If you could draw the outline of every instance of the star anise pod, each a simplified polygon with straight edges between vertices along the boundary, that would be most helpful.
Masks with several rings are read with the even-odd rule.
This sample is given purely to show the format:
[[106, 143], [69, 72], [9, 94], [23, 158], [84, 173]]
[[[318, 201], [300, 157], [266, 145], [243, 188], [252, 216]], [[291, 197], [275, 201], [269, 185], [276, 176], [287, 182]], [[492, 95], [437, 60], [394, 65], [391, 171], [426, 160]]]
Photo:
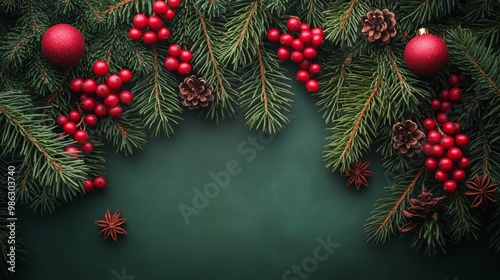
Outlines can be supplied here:
[[105, 214], [105, 220], [99, 220], [94, 222], [99, 226], [103, 228], [99, 234], [104, 234], [104, 239], [106, 239], [110, 236], [111, 236], [113, 240], [117, 241], [117, 234], [127, 234], [127, 232], [120, 226], [127, 220], [124, 218], [120, 218], [120, 210], [116, 211], [112, 217], [108, 208]]
[[409, 221], [398, 230], [401, 232], [407, 232], [415, 230], [426, 222], [431, 219], [440, 219], [445, 213], [448, 209], [448, 206], [440, 203], [445, 197], [432, 197], [432, 193], [429, 192], [424, 188], [422, 192], [418, 198], [414, 198], [410, 199], [410, 205], [407, 209], [403, 209], [402, 212], [403, 214]]
[[491, 182], [489, 174], [487, 173], [480, 177], [478, 174], [475, 175], [473, 180], [466, 182], [466, 187], [467, 185], [468, 190], [464, 192], [464, 194], [472, 197], [471, 208], [481, 207], [481, 209], [485, 212], [488, 206], [488, 201], [493, 203], [497, 202], [496, 193], [498, 185], [492, 182]]
[[347, 184], [349, 186], [353, 184], [354, 184], [357, 190], [359, 190], [361, 186], [361, 185], [368, 186], [368, 182], [366, 177], [370, 176], [374, 174], [373, 172], [368, 170], [368, 166], [370, 165], [370, 161], [362, 162], [361, 160], [359, 161], [350, 165], [350, 169], [346, 172], [341, 175], [349, 177]]

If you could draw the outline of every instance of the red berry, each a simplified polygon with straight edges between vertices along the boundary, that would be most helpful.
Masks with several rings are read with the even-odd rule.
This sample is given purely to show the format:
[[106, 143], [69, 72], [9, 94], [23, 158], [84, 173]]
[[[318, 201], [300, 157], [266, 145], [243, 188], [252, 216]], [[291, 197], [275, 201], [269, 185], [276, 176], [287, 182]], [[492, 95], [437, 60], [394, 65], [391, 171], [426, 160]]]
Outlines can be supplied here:
[[315, 27], [311, 29], [312, 36], [313, 35], [318, 35], [322, 37], [324, 36], [324, 34], [323, 29], [318, 27]]
[[451, 171], [453, 168], [453, 162], [450, 158], [444, 157], [439, 160], [439, 169], [440, 169], [444, 171]]
[[455, 137], [455, 142], [458, 147], [466, 147], [469, 143], [469, 137], [465, 134], [457, 134]]
[[181, 0], [167, 0], [168, 6], [174, 9], [179, 7], [181, 4]]
[[76, 124], [73, 122], [69, 121], [63, 125], [63, 131], [67, 134], [71, 135], [75, 133], [77, 129]]
[[427, 170], [432, 171], [436, 170], [438, 167], [438, 162], [435, 158], [429, 157], [425, 159], [425, 165]]
[[150, 30], [155, 30], [153, 31], [159, 30], [162, 26], [162, 20], [159, 16], [153, 15], [148, 18], [148, 25]]
[[290, 59], [290, 50], [288, 48], [284, 47], [279, 47], [277, 51], [277, 55], [278, 59], [285, 62], [286, 61], [289, 59]]
[[304, 56], [303, 56], [302, 52], [297, 51], [293, 51], [290, 56], [290, 57], [293, 62], [299, 63], [303, 61], [304, 60]]
[[92, 180], [86, 179], [88, 180], [85, 180], [82, 184], [83, 187], [86, 192], [89, 192], [93, 190], [94, 186], [94, 184]]
[[171, 44], [168, 49], [168, 51], [170, 55], [171, 56], [176, 57], [180, 55], [182, 49], [180, 45], [176, 44]]
[[104, 104], [108, 107], [113, 107], [119, 104], [119, 100], [118, 96], [114, 93], [109, 93], [103, 100]]
[[280, 35], [280, 41], [281, 45], [286, 46], [291, 46], [292, 43], [294, 39], [292, 35], [287, 33]]
[[433, 145], [432, 152], [431, 154], [433, 158], [439, 159], [443, 157], [444, 153], [444, 149], [441, 145], [437, 144], [435, 145]]
[[118, 75], [122, 81], [123, 83], [127, 83], [131, 81], [133, 77], [132, 71], [128, 69], [124, 68], [119, 71]]
[[82, 87], [84, 80], [81, 78], [76, 78], [71, 81], [70, 86], [71, 91], [75, 93], [82, 93], [83, 91]]
[[295, 51], [301, 51], [305, 48], [305, 44], [298, 38], [297, 38], [293, 40], [291, 46]]
[[466, 79], [467, 78], [465, 74], [461, 72], [461, 73], [458, 74], [460, 81], [460, 82], [464, 82]]
[[439, 124], [443, 124], [447, 122], [448, 122], [448, 115], [445, 113], [441, 112], [437, 114], [436, 119], [438, 123]]
[[456, 162], [462, 159], [463, 154], [461, 149], [457, 147], [451, 147], [447, 152], [447, 157], [453, 161]]
[[423, 153], [427, 156], [431, 156], [432, 155], [433, 145], [427, 141], [422, 144], [422, 149]]
[[132, 22], [134, 27], [138, 29], [145, 29], [148, 25], [148, 18], [146, 15], [142, 14], [136, 14], [133, 18]]
[[106, 96], [110, 93], [110, 89], [109, 89], [108, 85], [104, 84], [100, 84], [96, 87], [96, 91], [97, 96], [101, 97], [105, 97]]
[[449, 91], [449, 96], [450, 100], [454, 102], [458, 102], [462, 100], [462, 96], [463, 94], [462, 90], [458, 87], [452, 87]]
[[178, 67], [177, 72], [181, 75], [186, 75], [190, 73], [192, 69], [192, 67], [190, 63], [186, 62], [181, 62]]
[[453, 137], [446, 135], [444, 136], [443, 136], [440, 142], [441, 146], [445, 149], [449, 149], [453, 147], [455, 142]]
[[459, 122], [455, 122], [453, 123], [455, 127], [455, 133], [459, 133], [462, 129], [461, 123]]
[[310, 79], [310, 80], [306, 82], [305, 87], [307, 91], [311, 93], [315, 93], [319, 91], [320, 87], [320, 86], [319, 82], [314, 79]]
[[169, 8], [163, 15], [163, 16], [166, 21], [170, 21], [174, 19], [175, 17], [175, 12], [174, 10]]
[[449, 135], [452, 135], [456, 133], [456, 128], [453, 122], [450, 122], [448, 121], [444, 123], [442, 127], [443, 132]]
[[142, 39], [143, 35], [143, 31], [137, 28], [131, 28], [128, 34], [130, 39], [134, 41], [138, 41]]
[[94, 93], [96, 93], [95, 92], [97, 85], [96, 81], [93, 79], [90, 78], [83, 81], [82, 87], [83, 93], [90, 95]]
[[314, 47], [320, 47], [322, 45], [323, 41], [324, 40], [322, 35], [313, 34], [310, 45]]
[[132, 93], [131, 92], [127, 90], [124, 90], [120, 92], [118, 96], [119, 98], [120, 103], [124, 105], [131, 105], [133, 102], [134, 97]]
[[311, 31], [307, 30], [304, 30], [303, 32], [302, 30], [299, 36], [299, 39], [305, 44], [309, 44], [312, 40], [312, 35]]
[[78, 143], [82, 143], [86, 141], [88, 137], [88, 133], [84, 130], [81, 130], [81, 129], [75, 132], [73, 136], [74, 140], [78, 142]]
[[300, 28], [301, 31], [310, 31], [310, 27], [309, 24], [305, 23], [301, 23]]
[[86, 124], [87, 125], [92, 127], [93, 126], [97, 125], [97, 116], [94, 114], [87, 114], [84, 119], [84, 120]]
[[456, 191], [457, 187], [457, 182], [456, 182], [453, 180], [447, 180], [443, 183], [443, 187], [446, 192], [450, 194], [452, 194]]
[[466, 157], [462, 157], [457, 163], [457, 167], [464, 170], [469, 166], [470, 162], [470, 160]]
[[290, 17], [287, 22], [287, 26], [288, 30], [292, 32], [296, 32], [300, 31], [301, 25], [301, 23], [299, 19], [295, 17]]
[[111, 74], [113, 75], [109, 75], [106, 82], [108, 86], [111, 90], [117, 90], [121, 88], [122, 86], [122, 82], [119, 76], [115, 74]]
[[94, 98], [85, 97], [87, 98], [83, 98], [83, 100], [81, 102], [81, 106], [84, 111], [93, 111], [95, 107], [96, 102]]
[[459, 75], [452, 73], [447, 78], [447, 82], [450, 87], [454, 87], [458, 85], [461, 81]]
[[311, 77], [309, 72], [305, 70], [299, 70], [296, 74], [296, 78], [299, 82], [306, 83]]
[[311, 64], [311, 61], [306, 59], [305, 59], [300, 63], [298, 64], [298, 68], [301, 70], [308, 70]]
[[78, 123], [81, 119], [81, 115], [79, 111], [75, 110], [71, 110], [68, 115], [69, 121], [76, 123]]
[[69, 121], [68, 117], [65, 116], [65, 115], [61, 115], [56, 118], [56, 124], [61, 127], [62, 127]]
[[177, 70], [179, 66], [179, 62], [176, 57], [170, 56], [165, 59], [164, 66], [167, 71], [173, 72], [177, 71]]
[[441, 104], [440, 111], [446, 113], [450, 111], [451, 111], [452, 107], [452, 103], [448, 101], [442, 101]]
[[190, 62], [192, 59], [193, 55], [191, 51], [187, 50], [182, 50], [179, 55], [180, 62], [181, 61], [186, 62]]
[[316, 58], [317, 54], [317, 52], [315, 48], [311, 47], [306, 47], [303, 51], [304, 58], [313, 60], [312, 59]]
[[430, 130], [427, 135], [427, 140], [432, 144], [436, 144], [440, 143], [442, 136], [440, 133], [435, 130]]
[[313, 63], [309, 68], [309, 73], [310, 71], [311, 75], [319, 75], [321, 73], [322, 69], [322, 67], [317, 63]]
[[431, 101], [431, 108], [435, 111], [436, 111], [440, 110], [441, 106], [441, 101], [439, 99], [435, 98]]
[[439, 98], [442, 101], [449, 101], [449, 91], [446, 89], [444, 89], [440, 91]]
[[93, 65], [93, 71], [95, 75], [99, 77], [103, 77], [107, 75], [109, 71], [109, 67], [108, 63], [102, 60], [97, 60]]
[[79, 153], [79, 151], [78, 147], [74, 146], [69, 146], [65, 148], [64, 152], [66, 156], [78, 157]]
[[434, 130], [436, 126], [436, 121], [435, 123], [434, 119], [430, 118], [425, 118], [423, 122], [423, 126], [427, 131]]
[[157, 36], [158, 40], [163, 41], [167, 40], [171, 35], [171, 33], [170, 29], [164, 26], [157, 31]]
[[143, 38], [144, 43], [149, 44], [147, 45], [152, 45], [156, 43], [158, 39], [156, 32], [152, 31], [148, 31], [144, 33]]
[[166, 13], [169, 8], [166, 2], [162, 1], [156, 1], [153, 5], [153, 12], [158, 15]]
[[99, 177], [94, 178], [93, 182], [96, 189], [102, 189], [106, 187], [107, 183], [105, 178], [101, 176], [97, 176]]
[[108, 108], [107, 112], [110, 117], [115, 118], [119, 117], [123, 112], [123, 108], [119, 105], [117, 105], [110, 108]]
[[448, 173], [442, 170], [438, 170], [434, 173], [435, 179], [439, 182], [445, 182], [448, 178]]
[[90, 154], [93, 150], [94, 146], [92, 142], [88, 141], [87, 141], [80, 144], [80, 148], [83, 154]]
[[464, 180], [466, 175], [465, 171], [460, 169], [457, 169], [452, 172], [452, 179], [457, 182], [460, 182]]
[[267, 32], [267, 38], [269, 41], [274, 43], [279, 42], [279, 41], [281, 34], [278, 28], [270, 28]]
[[107, 108], [104, 104], [100, 103], [99, 103], [95, 105], [94, 111], [95, 115], [99, 117], [105, 117], [107, 114]]

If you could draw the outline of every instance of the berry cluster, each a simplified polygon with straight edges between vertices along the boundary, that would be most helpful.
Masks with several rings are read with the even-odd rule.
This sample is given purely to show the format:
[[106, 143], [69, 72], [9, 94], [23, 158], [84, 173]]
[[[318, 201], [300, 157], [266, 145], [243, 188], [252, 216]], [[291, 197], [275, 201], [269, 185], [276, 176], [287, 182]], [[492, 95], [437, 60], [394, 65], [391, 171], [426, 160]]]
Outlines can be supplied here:
[[98, 176], [93, 179], [94, 180], [89, 179], [85, 180], [82, 184], [85, 191], [89, 192], [93, 190], [95, 186], [96, 189], [101, 189], [105, 188], [107, 184], [106, 179], [102, 176]]
[[153, 5], [153, 9], [154, 15], [149, 16], [149, 17], [143, 14], [136, 14], [132, 21], [134, 27], [129, 30], [129, 38], [134, 41], [138, 41], [142, 39], [147, 45], [154, 45], [159, 41], [161, 42], [166, 40], [171, 36], [171, 32], [169, 28], [163, 25], [163, 20], [170, 21], [174, 19], [175, 15], [174, 9], [178, 8], [181, 4], [181, 0], [166, 0], [168, 1], [158, 0]]
[[[84, 154], [88, 154], [92, 152], [93, 148], [92, 142], [88, 140], [88, 134], [85, 128], [97, 126], [98, 118], [108, 116], [116, 118], [120, 116], [123, 111], [122, 105], [128, 106], [132, 104], [134, 97], [130, 91], [122, 89], [122, 85], [131, 81], [132, 77], [132, 72], [128, 69], [121, 69], [118, 74], [109, 74], [109, 65], [105, 61], [99, 60], [94, 63], [93, 68], [94, 74], [105, 82], [98, 84], [98, 80], [91, 78], [86, 79], [80, 78], [73, 79], [70, 84], [70, 88], [72, 92], [79, 94], [79, 110], [71, 110], [67, 115], [61, 115], [56, 118], [56, 124], [61, 127], [64, 133], [72, 136], [79, 146], [73, 145], [66, 147], [65, 151], [68, 156], [78, 156], [79, 149]], [[86, 113], [83, 116], [82, 112]]]
[[271, 42], [279, 42], [282, 46], [277, 49], [277, 58], [282, 61], [288, 61], [289, 59], [298, 64], [299, 69], [295, 76], [297, 80], [305, 84], [306, 90], [311, 93], [319, 92], [320, 86], [317, 80], [311, 77], [319, 75], [322, 69], [319, 63], [313, 62], [317, 55], [317, 48], [324, 42], [324, 36], [323, 29], [318, 27], [311, 28], [307, 23], [302, 23], [299, 18], [291, 17], [287, 22], [287, 29], [292, 33], [283, 33], [282, 35], [278, 28], [270, 28], [267, 33], [267, 39]]
[[434, 172], [435, 177], [438, 182], [443, 183], [444, 190], [449, 193], [454, 193], [457, 188], [457, 184], [465, 179], [466, 173], [465, 171], [468, 166], [470, 161], [463, 153], [462, 149], [466, 147], [469, 143], [469, 139], [467, 135], [461, 132], [461, 123], [450, 121], [447, 114], [452, 110], [453, 104], [462, 100], [462, 91], [458, 86], [466, 77], [462, 74], [450, 74], [447, 80], [450, 88], [441, 90], [438, 98], [432, 99], [431, 106], [436, 113], [436, 118], [426, 118], [423, 122], [423, 126], [427, 131], [427, 141], [423, 145], [423, 151], [426, 156], [425, 165], [428, 170]]
[[182, 75], [186, 75], [190, 73], [192, 69], [190, 62], [193, 56], [192, 52], [186, 49], [183, 50], [179, 45], [175, 44], [171, 44], [168, 49], [169, 56], [164, 60], [164, 66], [168, 71], [172, 72], [176, 72]]

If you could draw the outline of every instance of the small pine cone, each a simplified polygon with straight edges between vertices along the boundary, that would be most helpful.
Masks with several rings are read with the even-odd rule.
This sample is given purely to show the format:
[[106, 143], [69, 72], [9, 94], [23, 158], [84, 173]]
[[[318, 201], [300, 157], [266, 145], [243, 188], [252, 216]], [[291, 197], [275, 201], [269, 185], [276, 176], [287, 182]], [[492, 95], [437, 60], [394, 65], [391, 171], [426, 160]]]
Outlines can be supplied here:
[[401, 154], [405, 154], [406, 156], [411, 157], [416, 153], [420, 153], [422, 149], [422, 145], [425, 140], [425, 134], [419, 129], [417, 124], [409, 119], [404, 122], [398, 122], [393, 126], [393, 130], [395, 134], [394, 139], [393, 146], [396, 150], [397, 148]]
[[203, 78], [192, 75], [193, 76], [186, 77], [183, 82], [179, 85], [180, 95], [183, 100], [181, 105], [188, 107], [192, 110], [208, 106], [209, 102], [214, 100], [213, 89], [207, 85], [206, 81]]
[[368, 41], [371, 42], [376, 43], [381, 46], [385, 44], [389, 43], [390, 39], [394, 37], [397, 32], [395, 28], [396, 24], [395, 15], [387, 9], [380, 10], [376, 9], [375, 11], [371, 11], [361, 17], [361, 21], [363, 25], [362, 33], [368, 37]]
[[441, 219], [445, 214], [449, 208], [447, 205], [440, 203], [446, 197], [433, 197], [432, 194], [425, 189], [423, 189], [422, 194], [418, 198], [414, 198], [410, 199], [410, 206], [406, 209], [401, 210], [403, 214], [407, 219], [407, 223], [400, 228], [399, 229], [400, 232], [405, 232], [414, 231], [427, 221], [431, 219]]

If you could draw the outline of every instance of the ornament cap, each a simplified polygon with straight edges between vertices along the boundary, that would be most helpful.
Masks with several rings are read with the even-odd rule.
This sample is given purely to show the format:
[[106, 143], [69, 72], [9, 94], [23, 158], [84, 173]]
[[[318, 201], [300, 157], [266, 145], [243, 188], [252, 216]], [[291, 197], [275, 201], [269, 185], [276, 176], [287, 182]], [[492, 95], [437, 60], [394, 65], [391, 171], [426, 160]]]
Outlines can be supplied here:
[[420, 28], [418, 31], [418, 34], [416, 35], [420, 35], [429, 34], [429, 32], [427, 28], [423, 27], [424, 28]]

